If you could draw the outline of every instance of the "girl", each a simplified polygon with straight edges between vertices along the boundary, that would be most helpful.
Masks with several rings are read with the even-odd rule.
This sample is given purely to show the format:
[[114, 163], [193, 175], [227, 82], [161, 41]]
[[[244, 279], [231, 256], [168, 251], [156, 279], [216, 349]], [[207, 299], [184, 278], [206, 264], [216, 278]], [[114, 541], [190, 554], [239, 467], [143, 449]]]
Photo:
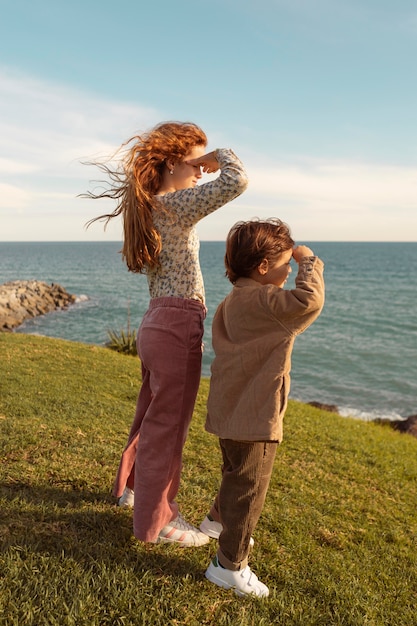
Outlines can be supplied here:
[[[199, 242], [195, 226], [201, 219], [241, 194], [247, 186], [247, 177], [241, 162], [229, 148], [206, 153], [207, 137], [199, 127], [191, 123], [166, 122], [159, 125], [146, 134], [134, 137], [125, 144], [126, 150], [121, 169], [115, 171], [104, 165], [98, 165], [111, 178], [110, 188], [100, 194], [87, 193], [88, 197], [96, 198], [109, 197], [117, 200], [117, 207], [112, 213], [96, 218], [108, 221], [117, 216], [122, 215], [124, 230], [122, 256], [131, 272], [146, 273], [150, 295], [150, 304], [138, 331], [137, 346], [142, 368], [142, 384], [127, 444], [122, 455], [113, 492], [121, 506], [134, 506], [134, 534], [140, 540], [153, 543], [168, 542], [186, 546], [198, 546], [208, 542], [208, 537], [182, 518], [175, 500], [179, 487], [182, 464], [182, 453], [193, 411], [201, 374], [203, 323], [206, 315], [204, 288], [199, 261]], [[221, 174], [213, 181], [197, 186], [203, 172], [212, 173], [219, 169]]]

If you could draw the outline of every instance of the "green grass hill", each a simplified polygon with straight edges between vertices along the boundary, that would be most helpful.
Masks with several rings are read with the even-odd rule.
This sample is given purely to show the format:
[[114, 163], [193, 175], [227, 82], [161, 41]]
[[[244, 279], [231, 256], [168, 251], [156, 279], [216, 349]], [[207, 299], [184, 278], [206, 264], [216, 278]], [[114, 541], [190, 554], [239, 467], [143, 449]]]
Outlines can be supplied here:
[[[110, 493], [116, 469], [128, 434], [140, 382], [139, 359], [94, 346], [21, 334], [0, 333], [0, 626], [129, 626], [133, 625], [300, 626], [411, 626], [417, 624], [417, 439], [384, 426], [341, 417], [291, 400], [285, 420], [284, 441], [278, 452], [275, 469], [263, 514], [254, 535], [255, 543], [250, 566], [272, 591], [268, 599], [242, 599], [207, 582], [203, 573], [216, 551], [216, 541], [196, 549], [143, 544], [132, 537], [132, 511], [118, 509]], [[198, 525], [209, 508], [220, 478], [220, 456], [216, 438], [204, 432], [205, 405], [209, 382], [203, 378], [184, 456], [184, 469], [178, 502], [184, 517]]]

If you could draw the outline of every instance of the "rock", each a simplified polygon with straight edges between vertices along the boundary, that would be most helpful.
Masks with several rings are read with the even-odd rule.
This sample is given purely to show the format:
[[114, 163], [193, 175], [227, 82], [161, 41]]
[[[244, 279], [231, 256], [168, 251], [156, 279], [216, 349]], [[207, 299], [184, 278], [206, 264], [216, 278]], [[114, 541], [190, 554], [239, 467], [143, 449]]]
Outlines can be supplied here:
[[397, 420], [393, 420], [386, 418], [376, 418], [373, 422], [384, 426], [388, 426], [402, 433], [409, 434], [413, 436], [417, 437], [417, 415], [412, 415], [406, 418]]
[[65, 309], [76, 301], [76, 296], [68, 293], [64, 288], [57, 284], [53, 283], [50, 285], [44, 282], [35, 280], [16, 280], [0, 285], [0, 331], [10, 331], [22, 324], [25, 320], [59, 309]]
[[409, 434], [417, 437], [417, 415], [412, 415], [402, 420], [396, 420], [392, 422], [392, 427], [400, 432]]
[[319, 409], [324, 410], [335, 413], [339, 412], [338, 408], [336, 405], [326, 404], [318, 402], [312, 401], [313, 402], [308, 402], [308, 404], [314, 407]]

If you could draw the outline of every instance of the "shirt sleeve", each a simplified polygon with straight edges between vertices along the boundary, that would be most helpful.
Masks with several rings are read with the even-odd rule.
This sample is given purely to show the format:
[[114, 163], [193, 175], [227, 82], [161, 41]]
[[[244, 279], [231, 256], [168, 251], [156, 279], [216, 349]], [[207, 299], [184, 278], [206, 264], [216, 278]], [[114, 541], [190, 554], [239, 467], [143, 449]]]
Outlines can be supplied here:
[[319, 315], [324, 305], [325, 295], [325, 289], [323, 273], [324, 269], [323, 261], [319, 258], [315, 256], [310, 256], [301, 258], [299, 265], [298, 272], [295, 282], [296, 286], [293, 290], [282, 289], [277, 294], [273, 288], [267, 291], [268, 305], [276, 315], [280, 322], [286, 326], [288, 330], [292, 333], [298, 334], [304, 331]]
[[216, 156], [220, 166], [220, 175], [214, 180], [195, 187], [168, 193], [158, 199], [167, 209], [175, 213], [176, 219], [185, 226], [192, 226], [203, 218], [237, 197], [247, 188], [248, 178], [242, 163], [231, 149], [216, 149]]

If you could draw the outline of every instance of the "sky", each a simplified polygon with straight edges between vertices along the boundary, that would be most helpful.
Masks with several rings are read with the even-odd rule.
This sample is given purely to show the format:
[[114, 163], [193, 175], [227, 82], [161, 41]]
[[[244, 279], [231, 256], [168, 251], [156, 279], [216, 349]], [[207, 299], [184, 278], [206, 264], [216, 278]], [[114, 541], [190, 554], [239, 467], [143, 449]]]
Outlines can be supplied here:
[[202, 221], [197, 227], [201, 240], [223, 240], [232, 224], [241, 219], [278, 217], [289, 224], [295, 241], [417, 241], [417, 5], [415, 0], [214, 0], [207, 3], [192, 0], [118, 0], [0, 0], [0, 241], [121, 241], [122, 223], [114, 219], [105, 232], [101, 222], [85, 228], [87, 220], [114, 209], [113, 201], [84, 199], [78, 195], [94, 187], [102, 174], [84, 162], [108, 157], [128, 138], [166, 120], [192, 121], [201, 126], [209, 137], [208, 149], [231, 147], [244, 163], [250, 179], [246, 193]]

